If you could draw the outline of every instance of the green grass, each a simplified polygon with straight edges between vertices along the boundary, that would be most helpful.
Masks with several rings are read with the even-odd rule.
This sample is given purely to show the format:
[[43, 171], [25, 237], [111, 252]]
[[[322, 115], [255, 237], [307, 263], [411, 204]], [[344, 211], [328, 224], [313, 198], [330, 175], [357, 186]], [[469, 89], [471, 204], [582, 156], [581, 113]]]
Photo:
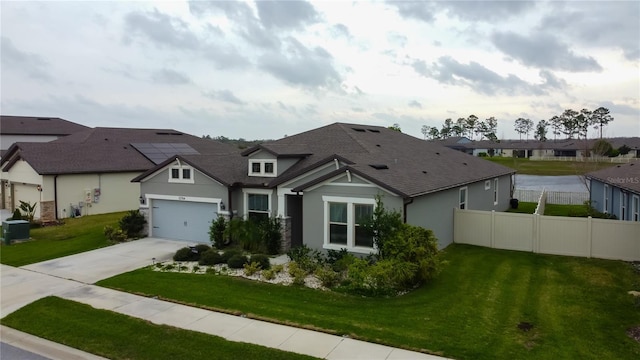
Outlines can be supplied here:
[[[640, 289], [640, 276], [625, 262], [541, 255], [522, 252], [503, 251], [463, 245], [452, 245], [444, 252], [449, 264], [437, 280], [403, 296], [394, 298], [367, 298], [339, 293], [269, 284], [222, 276], [154, 272], [149, 269], [141, 269], [99, 282], [99, 285], [173, 300], [279, 322], [318, 329], [399, 347], [422, 349], [458, 359], [628, 359], [640, 357], [640, 345], [625, 335], [626, 328], [640, 325], [640, 311], [627, 291]], [[521, 321], [533, 324], [533, 329], [527, 332], [517, 329]]]
[[533, 214], [535, 211], [537, 204], [538, 203], [532, 202], [519, 202], [518, 207], [517, 209], [509, 208], [506, 212], [518, 213]]
[[584, 205], [569, 205], [549, 204], [545, 204], [545, 215], [554, 216], [564, 216], [581, 217], [585, 217], [589, 216], [588, 208]]
[[616, 165], [608, 162], [580, 162], [558, 161], [534, 161], [524, 158], [500, 157], [485, 157], [485, 159], [517, 170], [518, 174], [559, 176], [562, 175], [583, 175], [587, 173]]
[[32, 240], [27, 242], [15, 243], [8, 246], [4, 245], [0, 246], [0, 263], [13, 266], [21, 266], [83, 252], [111, 245], [104, 235], [103, 230], [105, 225], [116, 225], [125, 214], [124, 212], [113, 213], [65, 219], [64, 225], [31, 229], [30, 233]]
[[47, 297], [34, 302], [2, 319], [1, 324], [47, 339], [111, 359], [159, 360], [166, 359], [313, 359], [310, 357], [245, 343], [231, 342], [218, 337], [163, 325], [155, 325], [146, 321], [104, 310], [99, 310], [86, 305], [54, 297]]
[[[545, 210], [544, 215], [549, 216], [581, 217], [586, 217], [589, 215], [587, 207], [584, 205], [569, 205], [549, 204], [545, 204]], [[538, 203], [530, 202], [519, 202], [518, 209], [508, 209], [507, 212], [533, 214]]]

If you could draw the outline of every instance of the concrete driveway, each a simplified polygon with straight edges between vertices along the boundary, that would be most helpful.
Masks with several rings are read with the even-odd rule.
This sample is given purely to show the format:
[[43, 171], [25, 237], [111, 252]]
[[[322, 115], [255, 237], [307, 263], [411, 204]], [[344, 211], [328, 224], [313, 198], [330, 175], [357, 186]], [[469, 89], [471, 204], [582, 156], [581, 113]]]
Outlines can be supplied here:
[[0, 317], [4, 317], [10, 313], [38, 299], [52, 295], [58, 295], [86, 284], [92, 284], [98, 281], [152, 264], [154, 258], [158, 261], [170, 260], [177, 249], [188, 246], [188, 243], [150, 238], [139, 240], [115, 245], [99, 249], [16, 268], [4, 265], [0, 266], [2, 290], [0, 296]]
[[183, 242], [150, 238], [146, 238], [90, 251], [42, 262], [21, 267], [23, 269], [64, 279], [75, 280], [87, 284], [92, 284], [98, 281], [152, 264], [154, 257], [156, 261], [168, 261], [178, 249], [190, 245]]

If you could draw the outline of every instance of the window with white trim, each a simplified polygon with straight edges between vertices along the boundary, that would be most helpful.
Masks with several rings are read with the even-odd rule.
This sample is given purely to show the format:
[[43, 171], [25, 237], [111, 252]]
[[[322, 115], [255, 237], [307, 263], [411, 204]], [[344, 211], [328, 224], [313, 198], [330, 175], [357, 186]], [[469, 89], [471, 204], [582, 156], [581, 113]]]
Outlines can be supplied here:
[[191, 167], [185, 166], [174, 166], [169, 169], [169, 182], [174, 183], [194, 183], [193, 175], [193, 171]]
[[490, 190], [491, 186], [491, 182], [490, 180], [486, 180], [484, 186], [485, 190]]
[[610, 189], [609, 185], [605, 184], [604, 185], [604, 196], [603, 213], [609, 213], [609, 189]]
[[497, 205], [499, 201], [498, 194], [498, 189], [499, 179], [497, 178], [494, 179], [494, 184], [493, 197], [494, 205]]
[[623, 192], [621, 192], [620, 207], [620, 220], [626, 220], [627, 218], [628, 194]]
[[249, 176], [273, 177], [277, 177], [277, 164], [275, 160], [267, 160], [253, 159], [249, 161]]
[[375, 204], [375, 199], [351, 198], [347, 198], [327, 196], [323, 196], [325, 211], [325, 235], [324, 248], [338, 250], [344, 248], [354, 252], [370, 253], [374, 248], [373, 236], [368, 233], [362, 226], [365, 220], [371, 218]]
[[634, 221], [640, 221], [640, 196], [636, 195], [632, 195], [631, 214], [631, 220]]
[[468, 188], [466, 187], [464, 187], [459, 189], [459, 209], [465, 209], [467, 208], [468, 196]]
[[267, 194], [261, 194], [247, 193], [247, 215], [248, 219], [253, 220], [263, 220], [269, 218], [270, 214], [270, 208], [269, 204], [270, 196]]

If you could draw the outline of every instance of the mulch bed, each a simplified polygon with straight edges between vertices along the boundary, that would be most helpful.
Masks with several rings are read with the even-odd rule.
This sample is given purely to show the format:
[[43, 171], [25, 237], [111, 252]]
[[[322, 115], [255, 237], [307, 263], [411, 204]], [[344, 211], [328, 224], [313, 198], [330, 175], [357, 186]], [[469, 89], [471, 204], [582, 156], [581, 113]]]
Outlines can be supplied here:
[[640, 342], [640, 326], [636, 326], [636, 327], [629, 328], [627, 331], [627, 335], [633, 339], [639, 342]]

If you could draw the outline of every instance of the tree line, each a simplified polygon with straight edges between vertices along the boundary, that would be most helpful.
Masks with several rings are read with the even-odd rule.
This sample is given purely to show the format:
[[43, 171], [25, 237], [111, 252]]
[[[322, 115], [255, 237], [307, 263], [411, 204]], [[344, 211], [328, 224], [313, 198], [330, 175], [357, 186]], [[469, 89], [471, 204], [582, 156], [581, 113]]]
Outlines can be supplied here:
[[[609, 113], [609, 109], [602, 107], [593, 110], [583, 109], [579, 111], [568, 109], [561, 114], [553, 116], [549, 120], [541, 119], [536, 125], [532, 120], [525, 118], [517, 118], [514, 123], [514, 128], [522, 141], [522, 135], [525, 135], [527, 140], [532, 130], [535, 140], [546, 141], [550, 129], [555, 139], [560, 135], [565, 135], [567, 139], [586, 139], [590, 126], [599, 131], [600, 137], [602, 139], [602, 129], [614, 119]], [[497, 120], [494, 116], [481, 121], [476, 115], [470, 115], [466, 118], [459, 118], [454, 122], [450, 117], [445, 120], [441, 128], [423, 125], [421, 131], [425, 139], [446, 139], [450, 137], [458, 137], [465, 136], [474, 141], [478, 136], [480, 141], [485, 139], [497, 142]]]

